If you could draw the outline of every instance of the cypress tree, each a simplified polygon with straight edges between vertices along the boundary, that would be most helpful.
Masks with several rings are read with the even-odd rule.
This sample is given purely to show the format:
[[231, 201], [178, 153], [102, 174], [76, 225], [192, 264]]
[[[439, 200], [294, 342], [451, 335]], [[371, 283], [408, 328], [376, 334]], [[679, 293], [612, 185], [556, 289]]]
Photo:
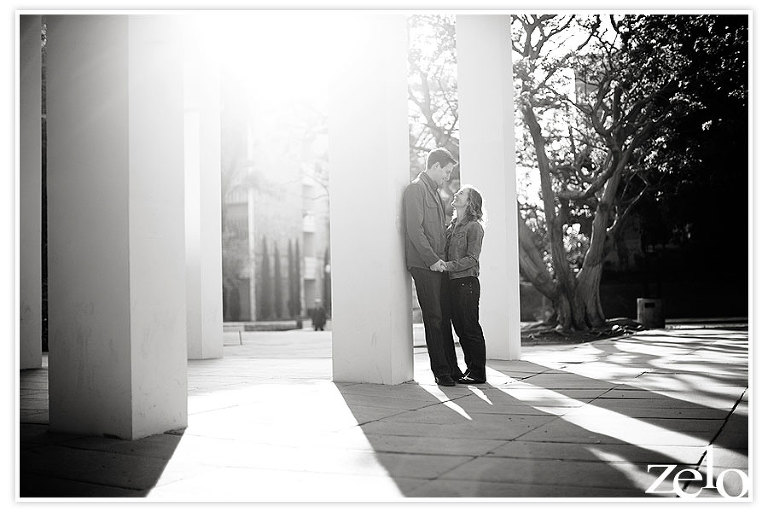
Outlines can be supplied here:
[[295, 291], [294, 282], [296, 278], [295, 273], [295, 256], [292, 243], [289, 239], [288, 244], [288, 295], [287, 306], [289, 315], [292, 319], [297, 315], [295, 304], [296, 299], [295, 296]]
[[284, 310], [283, 305], [283, 288], [279, 249], [277, 242], [275, 242], [274, 249], [274, 315], [276, 319], [282, 319]]
[[294, 263], [295, 267], [294, 272], [295, 279], [294, 281], [295, 291], [294, 289], [296, 315], [300, 315], [302, 310], [301, 299], [301, 259], [299, 253], [298, 239], [294, 239]]
[[273, 300], [272, 287], [272, 277], [270, 267], [269, 257], [266, 237], [263, 237], [262, 258], [260, 281], [260, 320], [264, 320], [271, 319], [273, 312], [272, 304]]
[[330, 248], [326, 247], [324, 256], [323, 273], [323, 298], [324, 306], [329, 317], [332, 313], [331, 289], [331, 274], [326, 271], [330, 263]]

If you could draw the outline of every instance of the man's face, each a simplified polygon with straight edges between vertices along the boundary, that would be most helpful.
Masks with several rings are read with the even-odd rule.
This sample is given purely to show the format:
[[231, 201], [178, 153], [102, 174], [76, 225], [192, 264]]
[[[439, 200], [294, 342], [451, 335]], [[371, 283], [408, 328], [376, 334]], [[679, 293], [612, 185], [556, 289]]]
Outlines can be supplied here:
[[429, 174], [430, 178], [434, 180], [438, 185], [444, 182], [449, 181], [451, 175], [454, 167], [454, 163], [447, 163], [444, 167], [440, 167], [439, 163], [435, 163], [429, 170]]
[[444, 172], [443, 181], [446, 181], [445, 182], [449, 181], [454, 167], [454, 163], [449, 163], [444, 167], [442, 168], [443, 174]]

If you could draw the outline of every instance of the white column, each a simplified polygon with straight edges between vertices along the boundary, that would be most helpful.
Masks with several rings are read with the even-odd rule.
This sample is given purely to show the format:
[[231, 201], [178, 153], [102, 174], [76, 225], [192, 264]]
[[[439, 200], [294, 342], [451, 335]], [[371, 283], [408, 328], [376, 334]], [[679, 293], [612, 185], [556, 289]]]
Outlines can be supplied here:
[[520, 315], [516, 185], [514, 117], [515, 112], [510, 25], [510, 15], [458, 15], [456, 21], [457, 52], [460, 124], [460, 155], [462, 184], [473, 184], [481, 191], [489, 217], [480, 258], [480, 280], [481, 284], [480, 319], [487, 345], [487, 358], [508, 360], [520, 358]]
[[50, 301], [49, 382], [51, 430], [115, 436], [129, 440], [186, 426], [187, 418], [184, 172], [183, 73], [179, 33], [170, 17], [88, 16], [49, 16], [48, 21], [49, 281]]
[[211, 50], [213, 46], [205, 36], [205, 27], [197, 24], [187, 24], [185, 34], [185, 142], [187, 286], [187, 343], [189, 359], [221, 358], [223, 354], [221, 199], [221, 146], [219, 92], [219, 76]]
[[329, 117], [330, 188], [333, 318], [333, 380], [338, 381], [396, 384], [413, 379], [413, 362], [410, 281], [404, 262], [404, 233], [402, 194], [409, 181], [409, 150], [407, 108], [407, 28], [405, 15], [379, 14], [347, 15], [342, 43], [336, 54], [339, 60], [331, 90]]
[[20, 369], [42, 367], [42, 311], [41, 208], [42, 199], [41, 106], [41, 16], [21, 15], [20, 28], [19, 138], [20, 149], [19, 156], [19, 288], [20, 301], [19, 305], [20, 325], [19, 353]]

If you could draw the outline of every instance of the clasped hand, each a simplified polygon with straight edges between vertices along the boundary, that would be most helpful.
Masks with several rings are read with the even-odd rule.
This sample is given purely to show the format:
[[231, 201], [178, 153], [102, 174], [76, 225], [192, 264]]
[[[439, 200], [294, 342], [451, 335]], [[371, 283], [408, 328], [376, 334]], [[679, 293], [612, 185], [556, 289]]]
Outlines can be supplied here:
[[447, 270], [447, 263], [442, 260], [438, 260], [437, 262], [433, 264], [430, 268], [430, 270], [439, 272], [443, 272]]

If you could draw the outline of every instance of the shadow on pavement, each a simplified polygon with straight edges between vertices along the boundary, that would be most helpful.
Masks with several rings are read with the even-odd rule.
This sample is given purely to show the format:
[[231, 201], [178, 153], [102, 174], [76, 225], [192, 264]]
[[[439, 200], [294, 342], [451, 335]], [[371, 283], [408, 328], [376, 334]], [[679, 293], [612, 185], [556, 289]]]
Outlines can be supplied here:
[[182, 434], [160, 434], [134, 441], [49, 432], [47, 424], [22, 423], [19, 430], [20, 438], [19, 498], [136, 498], [145, 497], [158, 481], [182, 438]]
[[[605, 378], [580, 375], [569, 369], [584, 361], [566, 362], [545, 366], [527, 361], [488, 361], [489, 384], [450, 388], [408, 383], [396, 386], [349, 384], [337, 387], [381, 463], [406, 497], [652, 497], [671, 498], [676, 494], [646, 494], [663, 469], [649, 470], [648, 465], [669, 464], [698, 469], [706, 480], [708, 467], [705, 459], [710, 442], [719, 461], [747, 460], [747, 416], [734, 406], [744, 395], [731, 391], [729, 406], [716, 405], [724, 400], [721, 390], [747, 386], [746, 376], [730, 367], [708, 364], [712, 371], [703, 373], [696, 357], [670, 360], [644, 352], [653, 341], [646, 339], [636, 353], [624, 346], [627, 338], [591, 345], [592, 359], [602, 366]], [[695, 346], [690, 338], [679, 346], [687, 353], [694, 349], [730, 354], [744, 352], [711, 345], [711, 340], [701, 338], [702, 346]], [[731, 497], [739, 494], [742, 483], [732, 471], [723, 482]], [[666, 377], [682, 383], [676, 395], [663, 389]], [[686, 492], [696, 493], [702, 483], [683, 484]], [[645, 387], [628, 385], [633, 371]], [[659, 491], [672, 491], [671, 478], [659, 486]], [[720, 436], [727, 422], [732, 435]], [[717, 461], [713, 480], [723, 469]], [[708, 497], [719, 497], [711, 489]]]

